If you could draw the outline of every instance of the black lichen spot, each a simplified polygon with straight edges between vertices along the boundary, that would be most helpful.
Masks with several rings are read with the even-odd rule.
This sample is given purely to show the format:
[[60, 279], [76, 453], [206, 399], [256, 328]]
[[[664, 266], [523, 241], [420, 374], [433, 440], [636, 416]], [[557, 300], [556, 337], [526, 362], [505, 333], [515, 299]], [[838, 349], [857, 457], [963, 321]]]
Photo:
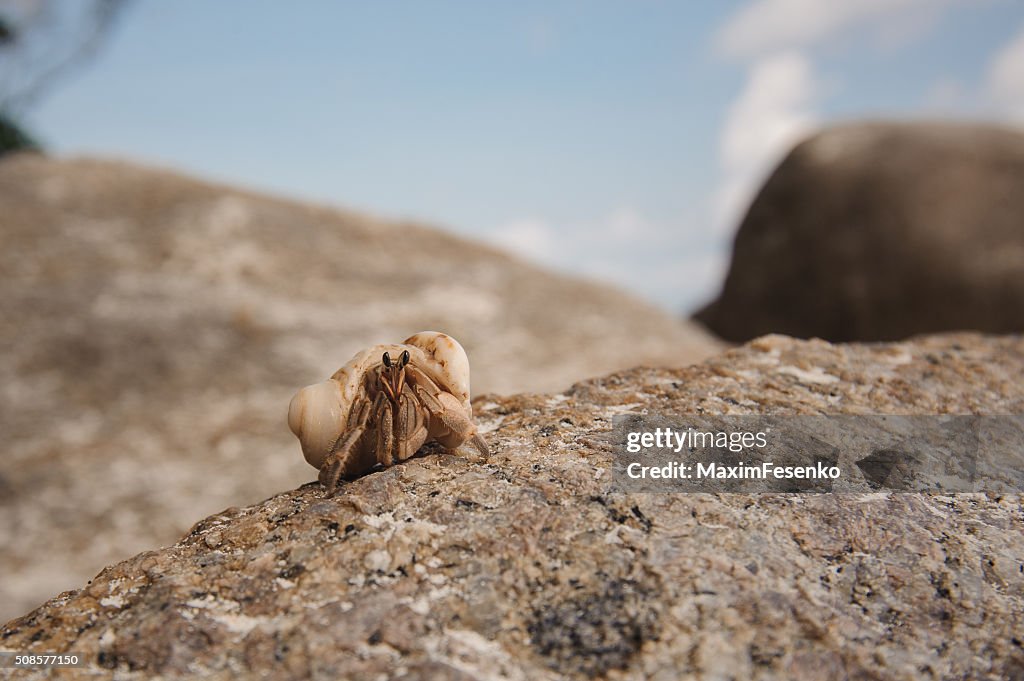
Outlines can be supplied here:
[[601, 496], [591, 496], [590, 501], [595, 502], [602, 506], [610, 519], [617, 524], [629, 524], [633, 526], [637, 526], [645, 532], [649, 533], [653, 527], [653, 523], [640, 509], [637, 505], [633, 505], [628, 512], [621, 510], [608, 500]]
[[645, 532], [650, 532], [653, 525], [652, 521], [644, 515], [637, 505], [633, 505], [631, 509], [632, 514], [635, 516], [643, 527]]
[[630, 517], [615, 507], [607, 506], [606, 511], [610, 518], [617, 524], [626, 524]]
[[784, 656], [784, 651], [767, 648], [764, 648], [756, 644], [752, 644], [750, 648], [751, 659], [754, 664], [760, 666], [773, 666], [776, 660]]
[[930, 581], [935, 589], [935, 596], [940, 599], [948, 600], [952, 600], [952, 592], [948, 585], [947, 579], [945, 575], [940, 575], [933, 573], [930, 576]]
[[280, 577], [284, 579], [291, 580], [303, 573], [306, 569], [304, 565], [300, 564], [294, 564], [283, 569], [279, 574]]
[[915, 453], [891, 449], [875, 449], [870, 455], [855, 462], [872, 489], [878, 489], [885, 488], [898, 490], [907, 489], [917, 476], [916, 471], [920, 469], [922, 462], [920, 456]]
[[659, 620], [655, 595], [632, 580], [618, 579], [606, 582], [601, 590], [577, 593], [562, 601], [535, 608], [528, 629], [533, 646], [550, 667], [561, 673], [591, 677], [605, 675], [609, 670], [626, 668], [645, 641], [658, 639]]
[[508, 472], [501, 468], [493, 467], [491, 470], [491, 474], [495, 477], [506, 482], [512, 482], [513, 478]]

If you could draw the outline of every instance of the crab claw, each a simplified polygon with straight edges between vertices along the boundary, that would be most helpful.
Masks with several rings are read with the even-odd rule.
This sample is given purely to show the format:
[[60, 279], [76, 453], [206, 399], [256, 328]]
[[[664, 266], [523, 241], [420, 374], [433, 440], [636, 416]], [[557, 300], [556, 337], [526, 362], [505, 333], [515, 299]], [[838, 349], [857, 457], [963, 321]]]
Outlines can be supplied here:
[[457, 340], [446, 334], [434, 331], [423, 331], [408, 338], [402, 343], [420, 348], [425, 356], [431, 360], [424, 369], [433, 381], [455, 395], [470, 414], [470, 370], [468, 357], [463, 347]]

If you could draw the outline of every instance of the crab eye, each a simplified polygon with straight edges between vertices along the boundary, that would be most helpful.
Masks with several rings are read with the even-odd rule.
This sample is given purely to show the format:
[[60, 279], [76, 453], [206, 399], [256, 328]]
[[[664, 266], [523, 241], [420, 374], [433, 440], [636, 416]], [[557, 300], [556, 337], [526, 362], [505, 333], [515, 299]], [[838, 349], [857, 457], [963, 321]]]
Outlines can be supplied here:
[[409, 351], [405, 350], [401, 356], [401, 366], [403, 367], [409, 364], [411, 357]]
[[391, 359], [388, 352], [384, 352], [383, 355], [382, 360], [385, 367], [390, 368], [392, 365]]

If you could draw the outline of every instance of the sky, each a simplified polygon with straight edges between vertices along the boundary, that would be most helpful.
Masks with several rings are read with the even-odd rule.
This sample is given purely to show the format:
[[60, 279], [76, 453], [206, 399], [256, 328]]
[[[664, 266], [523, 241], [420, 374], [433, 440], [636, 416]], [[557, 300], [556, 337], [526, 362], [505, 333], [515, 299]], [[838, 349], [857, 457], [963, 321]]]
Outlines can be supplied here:
[[863, 118], [960, 118], [1024, 125], [1024, 4], [1016, 0], [875, 0], [623, 1], [411, 2], [135, 0], [92, 63], [58, 83], [25, 113], [26, 126], [56, 154], [126, 158], [175, 168], [199, 176], [394, 218], [415, 220], [504, 247], [546, 267], [620, 285], [674, 312], [691, 312], [716, 294], [727, 267], [731, 239], [757, 187], [795, 141], [823, 125]]

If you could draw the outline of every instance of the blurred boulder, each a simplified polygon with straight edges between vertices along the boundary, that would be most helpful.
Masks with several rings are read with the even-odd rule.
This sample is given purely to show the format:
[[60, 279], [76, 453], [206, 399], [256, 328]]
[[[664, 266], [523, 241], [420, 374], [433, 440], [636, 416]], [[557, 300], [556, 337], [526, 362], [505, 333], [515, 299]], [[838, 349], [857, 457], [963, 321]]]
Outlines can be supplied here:
[[1009, 129], [953, 123], [859, 123], [827, 129], [798, 145], [773, 173], [752, 204], [736, 236], [730, 269], [721, 295], [695, 317], [725, 340], [740, 341], [771, 332], [833, 340], [891, 340], [928, 332], [965, 329], [1002, 333], [1024, 330], [1024, 135]]
[[0, 297], [0, 430], [4, 437], [0, 471], [0, 620], [30, 609], [50, 594], [91, 577], [105, 564], [175, 539], [198, 518], [229, 505], [244, 505], [316, 478], [284, 422], [289, 398], [299, 387], [326, 378], [360, 349], [379, 342], [396, 342], [426, 328], [448, 332], [465, 345], [472, 363], [474, 393], [557, 390], [586, 377], [640, 364], [686, 365], [713, 353], [719, 345], [703, 332], [618, 290], [542, 271], [493, 249], [416, 224], [400, 224], [204, 183], [172, 173], [120, 163], [13, 155], [0, 163], [0, 279], [4, 296]]

